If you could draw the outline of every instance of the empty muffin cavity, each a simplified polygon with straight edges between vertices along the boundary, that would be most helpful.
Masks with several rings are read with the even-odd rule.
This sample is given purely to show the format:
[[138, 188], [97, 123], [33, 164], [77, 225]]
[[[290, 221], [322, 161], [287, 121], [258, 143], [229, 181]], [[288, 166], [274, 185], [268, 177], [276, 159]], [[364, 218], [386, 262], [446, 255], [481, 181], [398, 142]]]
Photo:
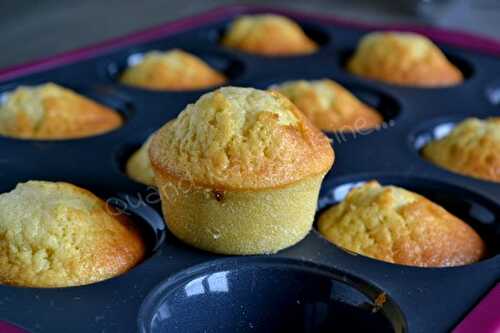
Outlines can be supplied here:
[[[160, 48], [153, 48], [146, 50], [141, 50], [122, 56], [117, 60], [106, 65], [106, 76], [113, 82], [117, 82], [130, 88], [151, 91], [166, 91], [177, 92], [210, 89], [222, 85], [226, 85], [241, 76], [244, 71], [244, 64], [236, 58], [223, 52], [216, 51], [175, 49], [175, 48], [163, 50]], [[224, 80], [211, 85], [208, 84], [203, 86], [197, 87], [158, 88], [148, 88], [135, 85], [122, 83], [120, 80], [126, 69], [130, 68], [141, 63], [148, 52], [164, 52], [177, 50], [186, 52], [200, 59], [204, 62], [211, 68], [224, 76]]]
[[[139, 311], [139, 332], [146, 333], [173, 331], [198, 332], [314, 332], [353, 331], [406, 332], [406, 322], [397, 304], [383, 291], [358, 278], [337, 270], [302, 261], [269, 257], [250, 257], [246, 258], [225, 259], [196, 266], [175, 275], [157, 286], [146, 298]], [[203, 307], [204, 311], [191, 311]]]
[[[30, 93], [28, 89], [20, 102], [11, 108], [12, 118], [12, 125], [3, 129], [7, 132], [0, 135], [12, 139], [46, 141], [57, 141], [83, 139], [109, 134], [120, 129], [134, 113], [134, 107], [127, 97], [120, 94], [110, 87], [103, 85], [71, 85], [40, 81], [35, 82], [29, 82], [19, 85], [10, 85], [0, 88], [0, 108], [6, 104], [18, 88], [25, 87], [29, 89], [43, 89], [47, 92]], [[31, 122], [20, 122], [15, 118], [27, 114]], [[81, 108], [81, 113], [75, 112], [69, 107], [75, 104], [74, 108]], [[61, 124], [59, 119], [64, 119], [65, 123]], [[70, 119], [72, 115], [74, 119], [73, 123]]]
[[480, 260], [484, 260], [495, 256], [500, 253], [500, 212], [499, 207], [496, 203], [481, 195], [464, 188], [451, 184], [435, 180], [415, 177], [393, 176], [384, 175], [384, 176], [375, 175], [372, 177], [367, 176], [359, 177], [351, 177], [326, 183], [320, 195], [316, 222], [314, 227], [318, 228], [318, 219], [327, 209], [342, 202], [347, 196], [352, 189], [359, 187], [372, 180], [376, 180], [383, 185], [389, 185], [396, 186], [421, 195], [438, 205], [470, 226], [481, 238], [484, 242], [486, 247], [486, 255]]

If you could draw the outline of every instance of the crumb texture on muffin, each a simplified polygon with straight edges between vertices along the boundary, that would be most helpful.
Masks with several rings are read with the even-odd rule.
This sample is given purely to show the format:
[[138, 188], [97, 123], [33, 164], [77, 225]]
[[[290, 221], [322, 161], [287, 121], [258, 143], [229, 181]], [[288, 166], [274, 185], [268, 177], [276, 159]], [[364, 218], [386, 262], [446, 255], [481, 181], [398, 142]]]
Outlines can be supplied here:
[[150, 150], [150, 158], [154, 169], [164, 175], [203, 186], [216, 187], [223, 189], [250, 189], [272, 187], [289, 184], [308, 176], [317, 175], [329, 170], [333, 162], [333, 151], [327, 139], [319, 130], [312, 126], [302, 113], [287, 99], [278, 93], [248, 88], [225, 87], [204, 95], [194, 104], [190, 104], [176, 119], [163, 126], [154, 137]]
[[364, 129], [376, 127], [382, 123], [383, 119], [380, 114], [370, 107], [359, 100], [340, 84], [328, 79], [307, 81], [305, 80], [289, 81], [270, 88], [279, 92], [291, 100], [307, 117], [315, 126], [323, 130], [330, 131], [348, 131], [353, 132]]
[[154, 51], [147, 52], [139, 63], [127, 68], [121, 76], [120, 81], [125, 84], [138, 87], [155, 90], [188, 90], [201, 89], [222, 84], [226, 81], [226, 77], [211, 67], [201, 59], [194, 55], [179, 49], [174, 49], [166, 52]]
[[381, 186], [377, 181], [372, 181], [352, 190], [342, 202], [328, 209], [319, 218], [319, 231], [331, 242], [350, 251], [388, 262], [414, 266], [431, 267], [456, 266], [476, 262], [485, 256], [485, 245], [477, 233], [468, 225], [458, 218], [448, 212], [444, 208], [417, 194], [395, 186]]
[[12, 285], [32, 287], [64, 287], [88, 284], [107, 279], [125, 272], [137, 264], [144, 256], [145, 246], [141, 237], [129, 219], [108, 207], [106, 203], [88, 191], [73, 185], [61, 182], [31, 181], [17, 185], [14, 190], [0, 195], [0, 283]]
[[153, 172], [149, 157], [149, 149], [152, 139], [151, 135], [144, 144], [135, 152], [132, 155], [129, 159], [126, 164], [126, 172], [128, 176], [136, 181], [146, 185], [154, 186], [154, 172]]
[[500, 182], [500, 117], [493, 117], [486, 120], [482, 120], [475, 118], [468, 118], [460, 123], [446, 136], [442, 138], [431, 142], [424, 147], [423, 152], [423, 156], [437, 165], [454, 172], [473, 177], [491, 181]]
[[236, 19], [230, 26], [222, 41], [223, 45], [250, 53], [273, 56], [295, 55], [314, 53], [318, 48], [317, 44], [306, 35], [299, 25], [290, 19], [283, 16], [267, 14], [261, 15], [243, 15]]
[[76, 93], [53, 83], [48, 83], [37, 86], [21, 86], [9, 93], [5, 102], [0, 105], [0, 134], [10, 137], [40, 139], [65, 139], [85, 137], [104, 133], [112, 130], [122, 125], [123, 121], [120, 115], [115, 111]]
[[347, 68], [352, 73], [368, 78], [401, 85], [429, 87], [454, 85], [463, 81], [463, 76], [459, 69], [454, 66], [434, 43], [426, 37], [415, 33], [405, 32], [372, 32], [362, 38], [352, 58], [348, 61]]

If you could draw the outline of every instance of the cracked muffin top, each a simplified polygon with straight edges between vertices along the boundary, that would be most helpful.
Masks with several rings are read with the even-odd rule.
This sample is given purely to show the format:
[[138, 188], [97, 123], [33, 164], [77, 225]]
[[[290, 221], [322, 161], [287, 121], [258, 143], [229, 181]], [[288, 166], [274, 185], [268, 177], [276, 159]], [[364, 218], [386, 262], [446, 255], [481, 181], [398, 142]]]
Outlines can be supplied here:
[[0, 195], [0, 283], [5, 284], [32, 287], [64, 287], [88, 284], [107, 279], [125, 272], [142, 260], [145, 252], [145, 245], [139, 233], [134, 227], [128, 217], [114, 210], [103, 201], [90, 192], [71, 184], [60, 182], [30, 181], [18, 184], [14, 190]]
[[374, 128], [382, 123], [383, 119], [379, 113], [359, 100], [340, 84], [328, 79], [307, 81], [305, 80], [289, 81], [269, 88], [279, 92], [291, 100], [307, 117], [315, 126], [323, 130], [330, 131], [347, 131], [354, 132], [358, 130], [369, 128]]
[[104, 133], [121, 126], [123, 121], [120, 115], [112, 109], [93, 101], [70, 90], [53, 83], [48, 83], [36, 86], [20, 86], [12, 92], [7, 94], [6, 100], [0, 104], [0, 135], [18, 138], [31, 139], [58, 140], [85, 137]]
[[342, 202], [326, 210], [320, 217], [318, 226], [320, 233], [333, 243], [350, 251], [388, 262], [406, 265], [426, 267], [437, 267], [462, 265], [475, 262], [484, 257], [486, 249], [484, 243], [477, 233], [467, 224], [438, 205], [420, 195], [395, 186], [381, 186], [377, 181], [371, 181], [361, 186], [353, 189]]
[[226, 77], [211, 67], [201, 59], [194, 55], [179, 49], [174, 49], [166, 52], [154, 51], [147, 52], [138, 63], [126, 69], [123, 73], [120, 79], [121, 83], [132, 86], [154, 90], [168, 90], [177, 91], [201, 89], [222, 84], [226, 81]]
[[244, 15], [237, 18], [230, 26], [222, 40], [222, 44], [228, 47], [239, 49], [242, 51], [250, 53], [271, 56], [280, 56], [309, 54], [315, 52], [318, 48], [317, 44], [308, 37], [299, 25], [292, 20], [284, 16], [269, 14], [263, 14], [261, 15]]
[[465, 175], [491, 181], [500, 182], [500, 117], [493, 117], [486, 120], [482, 120], [475, 118], [469, 118], [463, 121], [454, 128], [449, 134], [442, 138], [431, 142], [424, 147], [423, 152], [423, 156], [434, 163], [446, 169]]
[[194, 184], [222, 189], [258, 189], [286, 185], [312, 175], [320, 174], [327, 171], [333, 163], [334, 155], [328, 138], [312, 125], [307, 119], [288, 99], [276, 92], [270, 92], [249, 88], [225, 87], [203, 95], [196, 103], [188, 105], [175, 120], [168, 122], [154, 135], [150, 149], [150, 159], [156, 174], [181, 180]]
[[354, 74], [368, 78], [400, 85], [428, 87], [447, 86], [458, 84], [463, 81], [463, 75], [446, 57], [440, 49], [430, 40], [424, 36], [415, 33], [405, 32], [372, 32], [362, 38], [352, 58], [348, 61], [347, 69]]

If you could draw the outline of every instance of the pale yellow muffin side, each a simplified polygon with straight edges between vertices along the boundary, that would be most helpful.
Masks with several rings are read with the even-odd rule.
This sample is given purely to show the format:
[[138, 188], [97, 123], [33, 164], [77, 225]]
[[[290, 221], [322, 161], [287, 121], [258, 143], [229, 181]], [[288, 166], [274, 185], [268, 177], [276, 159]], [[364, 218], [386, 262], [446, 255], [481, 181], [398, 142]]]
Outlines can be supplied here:
[[194, 55], [179, 49], [175, 49], [165, 52], [155, 51], [151, 51], [145, 54], [139, 63], [132, 66], [126, 69], [121, 76], [120, 81], [125, 84], [142, 88], [157, 90], [170, 90], [175, 91], [200, 89], [223, 84], [227, 80], [225, 76], [212, 68], [200, 58]]
[[268, 14], [262, 15], [244, 15], [237, 18], [230, 26], [222, 40], [222, 44], [228, 47], [239, 49], [245, 52], [270, 56], [279, 56], [309, 54], [314, 52], [318, 49], [318, 45], [308, 37], [297, 23], [290, 19], [283, 16]]
[[320, 233], [333, 243], [350, 251], [388, 262], [414, 266], [431, 267], [438, 267], [464, 265], [478, 261], [486, 255], [486, 246], [479, 236], [471, 227], [461, 220], [448, 212], [440, 206], [417, 194], [394, 186], [381, 186], [377, 181], [372, 181], [352, 190], [342, 202], [328, 209], [320, 216], [318, 226]]
[[326, 131], [345, 131], [354, 132], [365, 129], [377, 127], [384, 121], [379, 113], [359, 100], [346, 89], [342, 86], [334, 81], [327, 79], [309, 81], [304, 80], [290, 81], [269, 88], [281, 93], [291, 100], [307, 117], [316, 127]]
[[187, 243], [201, 249], [216, 253], [237, 255], [268, 254], [272, 253], [295, 244], [304, 238], [311, 229], [321, 183], [323, 175], [312, 176], [292, 184], [274, 189], [243, 191], [225, 190], [217, 190], [193, 186], [159, 175], [156, 181], [161, 185], [159, 189], [162, 196], [162, 207], [169, 228], [178, 238]]
[[110, 278], [128, 271], [143, 259], [145, 252], [145, 245], [139, 233], [128, 218], [107, 206], [106, 203], [88, 191], [73, 185], [60, 182], [30, 181], [18, 185], [14, 190], [0, 195], [0, 283], [19, 286], [47, 288], [48, 287], [65, 287], [89, 284]]
[[123, 122], [122, 117], [115, 111], [76, 93], [53, 83], [47, 83], [37, 86], [21, 86], [9, 93], [5, 102], [0, 105], [0, 135], [19, 138], [32, 139], [58, 140], [84, 137], [101, 134], [120, 127]]
[[362, 38], [354, 54], [347, 64], [347, 69], [354, 74], [368, 78], [401, 85], [431, 87], [455, 85], [463, 81], [463, 74], [452, 64], [435, 44], [423, 35], [407, 32], [372, 32]]
[[465, 175], [489, 181], [500, 182], [500, 117], [494, 117], [486, 120], [482, 120], [475, 118], [469, 118], [463, 121], [459, 124], [446, 136], [442, 138], [431, 142], [424, 147], [423, 152], [424, 157], [437, 165], [454, 172]]
[[146, 185], [154, 186], [154, 172], [153, 172], [149, 157], [149, 149], [152, 139], [151, 135], [144, 144], [136, 151], [132, 155], [128, 160], [126, 164], [126, 172], [129, 177], [136, 181]]

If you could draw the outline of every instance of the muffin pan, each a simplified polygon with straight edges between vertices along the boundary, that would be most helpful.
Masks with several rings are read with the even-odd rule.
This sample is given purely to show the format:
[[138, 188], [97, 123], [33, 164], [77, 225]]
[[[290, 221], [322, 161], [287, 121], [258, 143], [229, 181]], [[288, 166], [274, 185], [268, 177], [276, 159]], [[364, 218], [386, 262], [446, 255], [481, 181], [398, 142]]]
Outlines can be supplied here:
[[[440, 135], [458, 121], [471, 116], [482, 118], [498, 115], [498, 76], [500, 72], [500, 44], [463, 34], [424, 28], [373, 26], [349, 23], [335, 19], [266, 8], [237, 6], [223, 8], [99, 45], [0, 72], [0, 95], [20, 85], [53, 81], [119, 110], [126, 120], [122, 127], [99, 136], [63, 141], [41, 141], [0, 138], [0, 192], [10, 191], [18, 182], [35, 179], [68, 181], [92, 191], [133, 216], [145, 228], [151, 252], [146, 260], [126, 274], [95, 284], [73, 288], [41, 289], [0, 286], [0, 327], [3, 332], [18, 332], [9, 323], [31, 332], [202, 332], [320, 332], [324, 331], [431, 332], [448, 332], [458, 325], [500, 278], [500, 185], [455, 174], [435, 166], [420, 158], [419, 151], [425, 142]], [[372, 179], [404, 187], [427, 196], [472, 225], [489, 245], [489, 256], [479, 263], [451, 268], [418, 268], [390, 264], [347, 252], [329, 243], [314, 229], [299, 244], [270, 256], [225, 257], [198, 250], [181, 243], [165, 227], [161, 218], [159, 197], [155, 190], [128, 179], [123, 170], [125, 160], [150, 134], [209, 89], [183, 92], [156, 92], [124, 86], [117, 82], [118, 74], [145, 51], [180, 48], [196, 54], [229, 77], [228, 85], [262, 87], [288, 80], [331, 78], [351, 89], [356, 96], [380, 111], [387, 123], [381, 128], [354, 133], [330, 133], [337, 160], [323, 183], [319, 201], [319, 210], [342, 199], [352, 185]], [[460, 67], [466, 78], [462, 85], [444, 88], [415, 88], [395, 86], [352, 76], [342, 66], [366, 32], [380, 29], [410, 30], [426, 34]], [[239, 14], [265, 12], [283, 14], [295, 20], [322, 46], [315, 54], [296, 57], [262, 57], [220, 47], [218, 40], [230, 21]]]

